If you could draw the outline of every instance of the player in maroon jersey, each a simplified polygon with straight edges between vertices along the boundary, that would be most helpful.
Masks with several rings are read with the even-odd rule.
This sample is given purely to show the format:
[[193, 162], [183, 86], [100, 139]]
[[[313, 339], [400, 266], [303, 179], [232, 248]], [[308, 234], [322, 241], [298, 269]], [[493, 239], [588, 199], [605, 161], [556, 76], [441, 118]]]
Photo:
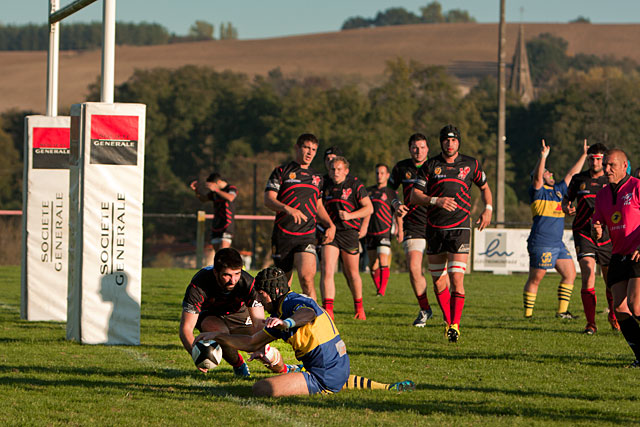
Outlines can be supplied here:
[[412, 190], [415, 184], [418, 175], [418, 171], [423, 165], [427, 159], [428, 150], [427, 139], [423, 134], [415, 133], [409, 137], [408, 146], [411, 157], [397, 163], [393, 168], [389, 182], [389, 187], [396, 191], [402, 184], [404, 204], [397, 199], [392, 202], [397, 211], [403, 216], [402, 225], [402, 232], [398, 236], [402, 243], [405, 254], [411, 284], [420, 307], [418, 315], [412, 324], [416, 327], [424, 327], [427, 320], [431, 319], [433, 314], [427, 297], [426, 282], [423, 272], [423, 255], [426, 248], [426, 236], [427, 208], [413, 204], [410, 199]]
[[[600, 265], [603, 277], [606, 284], [606, 277], [611, 256], [612, 247], [610, 238], [607, 232], [600, 241], [594, 241], [591, 236], [591, 218], [594, 208], [596, 195], [608, 182], [603, 169], [603, 159], [608, 147], [599, 142], [590, 146], [587, 151], [589, 170], [577, 174], [572, 177], [566, 196], [562, 199], [562, 208], [565, 214], [575, 217], [572, 225], [574, 242], [581, 272], [582, 282], [581, 296], [587, 324], [584, 330], [584, 334], [593, 335], [597, 330], [595, 318], [596, 310], [596, 295], [595, 291], [596, 263]], [[614, 331], [619, 329], [613, 306], [613, 299], [610, 289], [606, 289], [606, 295], [609, 307], [608, 319]], [[576, 207], [572, 202], [577, 199]]]
[[333, 319], [333, 303], [335, 296], [335, 285], [334, 276], [337, 270], [338, 259], [342, 259], [343, 271], [354, 299], [355, 318], [365, 320], [366, 316], [362, 304], [362, 282], [359, 270], [359, 240], [366, 233], [366, 229], [362, 229], [362, 220], [373, 213], [373, 206], [364, 186], [356, 177], [349, 175], [349, 163], [344, 157], [338, 156], [331, 161], [330, 176], [330, 181], [325, 183], [322, 191], [323, 203], [336, 229], [335, 236], [331, 242], [327, 242], [322, 246], [321, 269], [321, 287], [323, 307]]
[[637, 358], [629, 367], [640, 368], [640, 326], [636, 319], [640, 318], [640, 180], [627, 174], [628, 158], [622, 150], [612, 149], [605, 154], [604, 167], [609, 184], [596, 194], [595, 207], [592, 219], [594, 240], [602, 239], [604, 226], [608, 229], [612, 242], [612, 255], [607, 277], [607, 285], [612, 290], [616, 314], [622, 334]]
[[418, 179], [413, 189], [411, 200], [413, 204], [428, 206], [427, 235], [429, 267], [438, 301], [444, 316], [447, 336], [450, 342], [457, 342], [460, 334], [459, 326], [465, 298], [464, 279], [470, 247], [471, 183], [479, 187], [485, 207], [477, 223], [478, 229], [482, 230], [490, 223], [492, 214], [492, 194], [486, 180], [486, 176], [477, 160], [459, 153], [461, 139], [459, 130], [451, 125], [446, 125], [440, 132], [441, 154], [428, 160], [420, 170]]
[[208, 177], [204, 183], [198, 183], [197, 179], [190, 183], [190, 188], [195, 191], [196, 196], [202, 202], [213, 201], [213, 217], [211, 233], [211, 243], [214, 249], [207, 255], [208, 265], [212, 264], [216, 251], [222, 248], [230, 247], [232, 243], [235, 222], [234, 218], [235, 210], [235, 202], [238, 191], [236, 187], [223, 180], [220, 174], [214, 172]]
[[[201, 332], [220, 332], [250, 335], [260, 330], [265, 324], [264, 308], [257, 298], [253, 277], [242, 269], [243, 265], [241, 255], [234, 248], [222, 248], [216, 254], [214, 264], [204, 268], [194, 275], [185, 292], [182, 304], [182, 312], [179, 331], [179, 336], [186, 351], [191, 354], [194, 338], [193, 330], [197, 329]], [[297, 365], [285, 365], [278, 350], [265, 348], [252, 354], [252, 358], [258, 358], [271, 372], [282, 373], [299, 371]], [[231, 365], [236, 376], [250, 377], [249, 368], [238, 351], [232, 347], [221, 343], [223, 359]], [[204, 372], [208, 371], [203, 368], [197, 368]]]
[[297, 270], [302, 292], [315, 300], [316, 296], [314, 280], [316, 269], [316, 224], [319, 219], [325, 226], [325, 242], [331, 242], [335, 233], [335, 227], [324, 208], [320, 195], [323, 181], [321, 175], [313, 170], [310, 165], [317, 152], [318, 139], [313, 134], [303, 134], [298, 137], [296, 144], [296, 160], [277, 167], [271, 174], [264, 193], [264, 202], [266, 207], [277, 212], [272, 235], [272, 252], [275, 265], [285, 271], [291, 282], [293, 266]]
[[397, 199], [397, 192], [387, 186], [390, 175], [388, 165], [378, 163], [375, 167], [377, 185], [366, 188], [372, 203], [374, 211], [369, 220], [366, 237], [366, 250], [368, 251], [370, 272], [378, 295], [384, 296], [387, 286], [390, 273], [390, 262], [392, 229], [398, 234], [398, 224], [403, 221], [398, 221], [392, 202]]

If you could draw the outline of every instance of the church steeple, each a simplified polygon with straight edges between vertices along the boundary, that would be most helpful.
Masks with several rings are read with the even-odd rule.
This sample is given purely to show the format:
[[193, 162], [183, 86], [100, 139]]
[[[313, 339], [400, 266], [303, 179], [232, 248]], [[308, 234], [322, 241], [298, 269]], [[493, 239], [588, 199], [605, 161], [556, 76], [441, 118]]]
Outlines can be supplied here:
[[527, 105], [534, 99], [535, 95], [533, 85], [531, 79], [525, 42], [524, 37], [524, 28], [521, 23], [519, 31], [519, 35], [513, 59], [511, 77], [509, 89], [519, 95], [518, 96], [523, 104]]

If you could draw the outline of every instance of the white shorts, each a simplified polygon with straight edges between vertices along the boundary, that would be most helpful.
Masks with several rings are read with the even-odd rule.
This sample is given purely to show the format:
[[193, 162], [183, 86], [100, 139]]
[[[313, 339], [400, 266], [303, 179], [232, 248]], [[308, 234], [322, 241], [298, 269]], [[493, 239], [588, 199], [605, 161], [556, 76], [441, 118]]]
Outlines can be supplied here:
[[405, 254], [412, 251], [417, 251], [423, 253], [426, 249], [426, 239], [422, 238], [412, 238], [414, 239], [403, 240], [402, 244]]

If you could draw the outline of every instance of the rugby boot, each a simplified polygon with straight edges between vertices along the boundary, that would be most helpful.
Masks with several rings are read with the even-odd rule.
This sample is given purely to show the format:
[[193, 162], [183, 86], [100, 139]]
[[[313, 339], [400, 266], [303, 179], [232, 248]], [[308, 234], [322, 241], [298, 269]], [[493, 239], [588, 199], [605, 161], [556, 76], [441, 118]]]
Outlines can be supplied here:
[[250, 372], [247, 364], [244, 362], [243, 364], [237, 367], [233, 367], [234, 375], [238, 377], [245, 378], [250, 378]]
[[460, 325], [455, 324], [451, 324], [447, 332], [447, 337], [449, 341], [453, 343], [457, 343], [460, 335], [459, 326]]
[[425, 327], [426, 323], [426, 321], [432, 318], [433, 317], [433, 313], [431, 309], [432, 308], [429, 308], [425, 310], [420, 310], [416, 319], [414, 320], [413, 325], [415, 327]]
[[402, 381], [394, 383], [389, 386], [388, 390], [402, 392], [410, 392], [415, 390], [415, 383], [409, 380], [404, 380], [406, 381]]
[[366, 316], [364, 310], [360, 310], [356, 312], [353, 319], [366, 320]]
[[555, 317], [558, 318], [566, 319], [571, 320], [576, 319], [579, 317], [576, 315], [574, 315], [568, 311], [567, 311], [560, 313], [556, 313]]

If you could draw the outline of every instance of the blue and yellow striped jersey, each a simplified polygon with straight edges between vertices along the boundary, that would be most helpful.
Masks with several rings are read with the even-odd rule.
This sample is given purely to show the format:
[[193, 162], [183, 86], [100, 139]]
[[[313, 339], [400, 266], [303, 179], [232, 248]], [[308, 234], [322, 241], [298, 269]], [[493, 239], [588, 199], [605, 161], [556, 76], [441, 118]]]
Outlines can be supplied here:
[[561, 207], [561, 202], [563, 198], [567, 193], [567, 186], [564, 180], [554, 185], [553, 187], [545, 185], [538, 189], [534, 189], [531, 185], [529, 191], [533, 219], [533, 223], [528, 240], [528, 244], [536, 246], [555, 246], [562, 243], [563, 232], [564, 228], [564, 214]]
[[292, 316], [298, 309], [305, 308], [313, 309], [317, 316], [313, 322], [285, 331], [273, 328], [264, 328], [265, 332], [273, 337], [282, 339], [291, 345], [294, 349], [296, 358], [304, 364], [305, 369], [319, 373], [324, 372], [324, 375], [330, 374], [330, 370], [335, 366], [344, 364], [348, 359], [345, 346], [334, 323], [325, 311], [311, 298], [290, 291], [282, 301], [275, 315], [283, 320]]

